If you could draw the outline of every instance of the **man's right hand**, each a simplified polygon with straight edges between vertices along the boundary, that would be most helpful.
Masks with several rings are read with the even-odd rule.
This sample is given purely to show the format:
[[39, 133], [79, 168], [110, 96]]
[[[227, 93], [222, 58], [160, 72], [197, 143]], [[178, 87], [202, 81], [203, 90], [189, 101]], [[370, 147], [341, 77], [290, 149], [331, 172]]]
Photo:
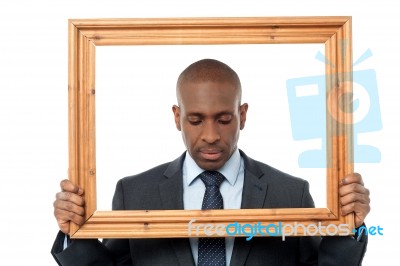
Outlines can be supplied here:
[[53, 204], [54, 208], [54, 215], [57, 221], [59, 227], [61, 231], [65, 234], [69, 234], [70, 224], [71, 221], [76, 224], [81, 225], [84, 223], [84, 206], [83, 189], [68, 180], [62, 180], [60, 184], [61, 192], [56, 193], [56, 199]]

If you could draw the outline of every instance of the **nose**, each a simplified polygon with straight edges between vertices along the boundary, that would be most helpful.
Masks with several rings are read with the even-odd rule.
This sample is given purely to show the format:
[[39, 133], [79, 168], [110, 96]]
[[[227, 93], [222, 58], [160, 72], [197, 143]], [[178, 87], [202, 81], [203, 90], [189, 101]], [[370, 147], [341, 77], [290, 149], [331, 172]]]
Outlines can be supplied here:
[[202, 136], [202, 140], [208, 143], [208, 144], [212, 144], [220, 140], [220, 135], [218, 127], [216, 124], [210, 121], [203, 124]]

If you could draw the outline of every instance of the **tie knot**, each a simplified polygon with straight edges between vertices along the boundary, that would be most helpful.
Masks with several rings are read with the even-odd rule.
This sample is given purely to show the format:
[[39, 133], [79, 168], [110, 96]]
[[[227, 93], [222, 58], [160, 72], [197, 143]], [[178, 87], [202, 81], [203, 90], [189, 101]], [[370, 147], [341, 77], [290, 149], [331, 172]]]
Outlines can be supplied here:
[[204, 172], [200, 174], [200, 177], [203, 182], [206, 186], [215, 186], [219, 188], [221, 184], [225, 178], [222, 174], [217, 171], [204, 171]]

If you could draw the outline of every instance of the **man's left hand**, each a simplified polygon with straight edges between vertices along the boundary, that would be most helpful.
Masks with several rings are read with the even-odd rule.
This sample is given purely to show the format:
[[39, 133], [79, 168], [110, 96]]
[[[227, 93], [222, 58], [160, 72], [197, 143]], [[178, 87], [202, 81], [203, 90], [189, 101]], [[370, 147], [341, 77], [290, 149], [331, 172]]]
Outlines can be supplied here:
[[339, 188], [340, 202], [342, 207], [341, 212], [342, 215], [346, 215], [354, 212], [355, 216], [355, 226], [358, 227], [362, 225], [366, 216], [370, 211], [370, 199], [369, 195], [370, 193], [368, 189], [364, 187], [364, 184], [361, 175], [357, 173], [353, 173], [346, 176], [342, 179], [340, 189]]

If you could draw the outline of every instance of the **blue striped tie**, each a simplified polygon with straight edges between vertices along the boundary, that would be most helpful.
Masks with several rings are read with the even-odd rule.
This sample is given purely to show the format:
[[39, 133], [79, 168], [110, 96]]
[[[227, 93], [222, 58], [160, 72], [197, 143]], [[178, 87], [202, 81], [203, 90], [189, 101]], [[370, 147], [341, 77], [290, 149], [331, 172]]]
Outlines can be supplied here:
[[[204, 266], [208, 265], [219, 266], [226, 266], [225, 249], [225, 238], [217, 237], [211, 237], [209, 238], [199, 238], [198, 257], [198, 266]], [[216, 171], [206, 171], [199, 175], [201, 179], [205, 183], [206, 189], [202, 205], [202, 210], [209, 209], [223, 209], [223, 199], [221, 194], [219, 188], [221, 184], [225, 178], [222, 174]]]

